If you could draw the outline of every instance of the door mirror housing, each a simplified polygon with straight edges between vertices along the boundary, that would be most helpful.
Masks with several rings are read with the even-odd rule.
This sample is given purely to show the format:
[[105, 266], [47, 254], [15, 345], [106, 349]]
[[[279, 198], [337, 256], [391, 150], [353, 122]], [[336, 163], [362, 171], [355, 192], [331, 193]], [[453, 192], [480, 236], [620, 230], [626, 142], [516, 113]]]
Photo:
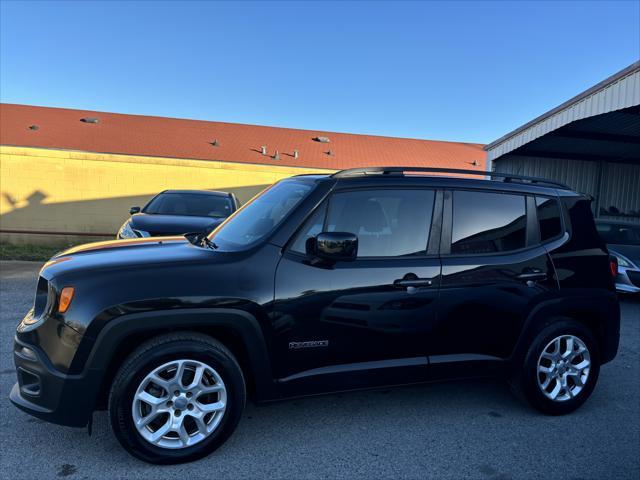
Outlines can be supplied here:
[[356, 259], [358, 247], [358, 238], [356, 234], [345, 232], [323, 232], [309, 239], [307, 243], [307, 253], [312, 254], [324, 260], [336, 262], [337, 261], [351, 261]]
[[140, 212], [141, 210], [139, 206], [133, 206], [132, 208], [131, 206], [129, 213], [132, 215]]

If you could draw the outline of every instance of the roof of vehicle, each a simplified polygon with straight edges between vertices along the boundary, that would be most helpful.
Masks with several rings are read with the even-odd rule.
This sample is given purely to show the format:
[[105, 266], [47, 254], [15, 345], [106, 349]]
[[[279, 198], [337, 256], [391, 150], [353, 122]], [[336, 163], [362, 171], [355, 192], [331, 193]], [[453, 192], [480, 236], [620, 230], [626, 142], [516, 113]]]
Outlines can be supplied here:
[[541, 178], [525, 176], [510, 173], [490, 172], [477, 172], [468, 170], [406, 167], [371, 167], [339, 171], [331, 175], [300, 175], [295, 178], [307, 178], [311, 180], [334, 179], [340, 182], [357, 183], [361, 185], [368, 184], [379, 185], [381, 181], [386, 185], [426, 184], [450, 187], [481, 187], [493, 189], [524, 192], [533, 192], [545, 194], [577, 195], [569, 186], [558, 182]]
[[228, 192], [221, 191], [203, 190], [178, 190], [173, 189], [169, 190], [165, 190], [159, 193], [165, 193], [188, 194], [202, 194], [216, 196], [223, 196], [227, 197], [232, 195]]

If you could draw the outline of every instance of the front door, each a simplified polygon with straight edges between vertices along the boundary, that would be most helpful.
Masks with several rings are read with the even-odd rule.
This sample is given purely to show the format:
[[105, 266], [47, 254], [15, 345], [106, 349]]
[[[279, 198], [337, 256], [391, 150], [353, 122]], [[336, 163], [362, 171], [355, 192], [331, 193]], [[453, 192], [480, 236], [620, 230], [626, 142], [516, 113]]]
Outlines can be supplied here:
[[[347, 373], [351, 387], [357, 387], [358, 373], [378, 372], [380, 383], [389, 383], [382, 373], [410, 371], [419, 375], [426, 373], [425, 344], [427, 333], [435, 322], [440, 273], [440, 261], [437, 254], [441, 216], [441, 195], [432, 189], [396, 189], [338, 190], [315, 211], [288, 247], [277, 269], [275, 285], [274, 328], [276, 332], [274, 349], [277, 353], [273, 368], [283, 387], [292, 382], [310, 380], [317, 386], [330, 387], [333, 379]], [[328, 264], [306, 254], [306, 241], [322, 231], [350, 232], [358, 235], [358, 255], [356, 260]]]

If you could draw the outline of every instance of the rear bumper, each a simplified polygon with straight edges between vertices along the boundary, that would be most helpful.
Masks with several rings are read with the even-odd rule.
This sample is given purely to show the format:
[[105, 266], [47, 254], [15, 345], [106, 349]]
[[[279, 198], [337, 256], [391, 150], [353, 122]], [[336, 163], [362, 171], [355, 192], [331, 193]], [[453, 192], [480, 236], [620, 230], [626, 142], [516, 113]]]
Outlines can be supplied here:
[[10, 394], [10, 401], [18, 408], [34, 416], [49, 422], [72, 427], [82, 427], [87, 425], [93, 409], [93, 404], [99, 381], [100, 375], [90, 370], [80, 375], [68, 375], [60, 372], [53, 367], [44, 354], [36, 347], [22, 342], [16, 338], [14, 342], [14, 359], [18, 381], [13, 387]]

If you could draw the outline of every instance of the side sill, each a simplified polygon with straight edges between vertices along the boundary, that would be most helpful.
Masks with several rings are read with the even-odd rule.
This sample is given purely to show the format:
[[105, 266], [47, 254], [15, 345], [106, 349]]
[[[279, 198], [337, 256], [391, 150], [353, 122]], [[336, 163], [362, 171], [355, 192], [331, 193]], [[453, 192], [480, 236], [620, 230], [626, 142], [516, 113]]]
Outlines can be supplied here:
[[295, 380], [321, 375], [336, 374], [379, 369], [403, 367], [428, 366], [430, 360], [426, 357], [412, 357], [410, 358], [396, 359], [377, 361], [351, 363], [317, 368], [297, 373], [277, 380], [278, 383], [284, 383]]
[[284, 383], [316, 376], [357, 372], [362, 372], [379, 369], [410, 367], [427, 367], [430, 365], [437, 365], [456, 364], [470, 362], [505, 362], [505, 359], [489, 355], [477, 354], [453, 354], [451, 355], [436, 355], [428, 357], [416, 357], [344, 364], [321, 367], [300, 372], [283, 378], [277, 379], [277, 383]]

